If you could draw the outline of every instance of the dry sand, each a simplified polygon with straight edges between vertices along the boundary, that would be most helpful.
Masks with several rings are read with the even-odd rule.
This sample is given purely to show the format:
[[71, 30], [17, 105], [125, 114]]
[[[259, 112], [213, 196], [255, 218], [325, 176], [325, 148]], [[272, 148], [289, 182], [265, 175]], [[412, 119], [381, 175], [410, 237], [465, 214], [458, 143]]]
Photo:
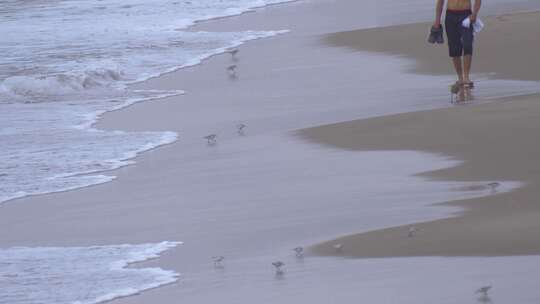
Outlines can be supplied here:
[[[540, 128], [540, 96], [534, 95], [502, 100], [490, 104], [463, 106], [446, 109], [403, 114], [318, 127], [301, 131], [301, 135], [313, 141], [353, 150], [419, 150], [442, 154], [464, 161], [460, 166], [422, 174], [437, 179], [467, 181], [491, 180], [496, 181], [512, 180], [524, 182], [525, 186], [513, 192], [446, 204], [463, 207], [465, 211], [452, 218], [423, 223], [413, 225], [419, 230], [415, 237], [406, 237], [409, 226], [397, 227], [342, 237], [313, 247], [314, 252], [323, 255], [336, 255], [332, 245], [338, 243], [344, 244], [344, 255], [358, 257], [439, 256], [492, 256], [540, 254], [540, 143], [537, 139]], [[540, 42], [535, 39], [540, 20], [540, 13], [525, 13], [486, 19], [487, 28], [478, 37], [479, 47], [475, 70], [487, 73], [496, 73], [497, 77], [531, 80], [540, 80], [540, 62], [536, 57]], [[428, 24], [417, 24], [408, 26], [338, 33], [325, 37], [328, 43], [360, 50], [379, 51], [417, 59], [419, 64], [412, 69], [422, 73], [444, 73], [449, 71], [448, 60], [420, 43], [423, 37], [418, 37], [417, 41], [399, 38], [412, 36]], [[377, 39], [379, 43], [365, 45], [366, 39]]]
[[[23, 198], [2, 205], [0, 237], [0, 247], [21, 246], [87, 246], [110, 244], [159, 242], [165, 240], [186, 242], [182, 247], [165, 252], [161, 258], [139, 265], [152, 265], [179, 272], [190, 279], [211, 263], [209, 257], [214, 254], [232, 255], [223, 252], [235, 244], [215, 236], [229, 223], [216, 215], [208, 216], [207, 206], [197, 201], [185, 200], [181, 194], [181, 177], [186, 175], [183, 155], [191, 146], [206, 147], [201, 138], [210, 132], [195, 125], [186, 125], [185, 121], [195, 114], [186, 111], [186, 103], [199, 104], [216, 111], [236, 111], [236, 108], [220, 109], [222, 99], [248, 101], [257, 97], [259, 104], [270, 105], [262, 111], [275, 110], [271, 106], [276, 99], [286, 100], [303, 99], [325, 104], [330, 100], [354, 100], [358, 95], [355, 76], [361, 74], [365, 67], [356, 61], [359, 55], [321, 43], [319, 34], [331, 31], [340, 31], [365, 25], [358, 15], [360, 4], [357, 0], [329, 1], [325, 0], [293, 3], [261, 10], [255, 13], [200, 24], [191, 30], [223, 31], [292, 29], [291, 34], [250, 42], [240, 48], [240, 80], [232, 84], [223, 71], [232, 62], [229, 55], [213, 57], [200, 66], [180, 70], [143, 83], [140, 87], [158, 89], [185, 89], [187, 94], [153, 102], [141, 103], [122, 110], [108, 113], [97, 123], [97, 128], [119, 130], [166, 130], [179, 132], [180, 141], [139, 156], [136, 164], [122, 168], [113, 172], [117, 179], [109, 183], [77, 190]], [[176, 303], [190, 291], [183, 280], [182, 284], [174, 284], [145, 292], [138, 296], [119, 299], [114, 303]], [[243, 230], [229, 237], [239, 239], [256, 237], [254, 230]], [[259, 122], [250, 125], [249, 134], [256, 135]], [[199, 292], [202, 298], [208, 289], [206, 285]], [[289, 130], [291, 126], [280, 126], [280, 130]], [[325, 121], [336, 121], [325, 116]], [[337, 23], [335, 16], [341, 17]]]
[[[317, 35], [324, 31], [356, 28], [362, 19], [357, 17], [360, 6], [356, 0], [314, 1], [308, 4], [300, 2], [276, 7], [259, 12], [198, 25], [194, 30], [287, 29], [295, 30], [289, 35], [250, 43], [241, 48], [244, 81], [239, 81], [232, 89], [227, 79], [223, 79], [223, 67], [230, 63], [230, 57], [216, 56], [197, 67], [183, 70], [149, 81], [140, 86], [158, 89], [186, 89], [190, 94], [150, 103], [142, 103], [123, 110], [106, 114], [99, 124], [99, 128], [130, 130], [168, 130], [180, 132], [181, 137], [188, 133], [179, 116], [185, 115], [183, 102], [209, 102], [221, 98], [266, 98], [269, 103], [276, 98], [310, 98], [321, 101], [355, 98], [358, 88], [350, 76], [361, 74], [365, 68], [353, 62], [354, 55], [331, 45], [321, 46]], [[184, 231], [177, 219], [186, 213], [178, 195], [176, 178], [184, 173], [175, 165], [183, 159], [179, 156], [186, 147], [183, 141], [137, 157], [137, 164], [113, 172], [119, 178], [110, 183], [78, 190], [24, 198], [3, 205], [0, 217], [3, 227], [0, 231], [0, 246], [80, 246], [101, 244], [138, 243], [168, 240], [192, 241], [190, 246], [168, 252], [160, 259], [145, 264], [155, 265], [180, 272], [189, 272], [191, 265], [183, 262], [187, 257], [201, 257], [200, 246], [219, 246], [198, 243], [196, 235], [203, 232], [197, 227], [187, 227]], [[488, 209], [521, 229], [520, 233], [534, 230], [535, 223], [523, 220], [527, 215], [533, 217], [533, 201], [525, 200], [534, 190], [534, 147], [535, 101], [524, 100], [507, 104], [452, 109], [436, 112], [428, 116], [422, 113], [358, 122], [306, 131], [306, 135], [315, 140], [347, 148], [408, 149], [435, 151], [465, 159], [475, 162], [475, 168], [463, 166], [445, 171], [444, 178], [482, 179], [493, 178], [523, 180], [531, 182], [530, 186], [514, 193], [497, 197], [503, 207]], [[452, 128], [443, 128], [445, 113], [458, 116], [457, 112], [462, 112], [463, 125], [456, 125], [457, 118], [446, 120], [454, 129], [454, 140], [463, 146], [466, 138], [472, 141], [483, 140], [498, 149], [503, 147], [519, 158], [518, 152], [522, 151], [521, 163], [510, 163], [500, 170], [476, 163], [473, 155], [485, 156], [479, 149], [463, 149], [451, 144], [452, 137], [447, 134], [441, 144], [434, 127], [417, 121], [416, 117], [436, 120], [440, 130], [450, 132]], [[170, 285], [146, 292], [139, 296], [120, 299], [117, 303], [177, 303], [183, 291], [176, 285]], [[383, 127], [363, 132], [362, 146], [346, 147], [341, 139], [348, 132], [356, 134], [358, 129], [380, 123]], [[390, 144], [379, 136], [397, 134], [390, 121], [397, 125], [411, 116], [411, 125], [408, 129], [405, 124], [398, 130], [404, 134]], [[502, 118], [497, 124], [500, 134], [484, 131], [479, 127], [492, 122], [490, 108]], [[501, 152], [491, 158], [490, 164], [510, 159]], [[436, 228], [425, 228], [414, 241], [418, 242]], [[422, 34], [417, 37], [423, 46], [426, 29], [424, 25], [416, 25]], [[507, 205], [504, 197], [510, 197], [515, 204], [520, 204], [520, 210]], [[504, 124], [520, 123], [521, 128], [504, 129]], [[515, 115], [501, 115], [501, 107], [505, 107]], [[531, 59], [520, 55], [526, 67], [531, 66]], [[478, 221], [468, 221], [470, 225], [481, 231]], [[487, 118], [471, 117], [474, 112], [484, 113]], [[528, 144], [527, 148], [511, 150], [519, 144]], [[313, 65], [328, 61], [330, 68]], [[519, 239], [533, 244], [533, 236]], [[419, 43], [411, 42], [417, 51], [422, 49]], [[513, 134], [523, 134], [523, 142]], [[515, 248], [525, 248], [526, 244], [516, 244]], [[501, 249], [496, 254], [511, 254]], [[489, 198], [490, 204], [498, 204], [493, 198]], [[471, 128], [464, 129], [467, 122], [471, 124]], [[502, 146], [502, 136], [508, 137]], [[440, 243], [442, 233], [435, 238]], [[509, 44], [506, 48], [509, 52], [513, 46]], [[441, 63], [441, 71], [448, 67]], [[407, 131], [411, 139], [405, 141]], [[289, 67], [298, 67], [294, 72]], [[517, 122], [510, 117], [519, 117]], [[468, 219], [464, 217], [450, 221]]]
[[[497, 78], [523, 80], [540, 80], [540, 61], [538, 57], [538, 25], [540, 13], [536, 12], [527, 13], [513, 14], [483, 18], [485, 29], [477, 35], [474, 60], [474, 73], [485, 73]], [[419, 23], [413, 24], [363, 30], [341, 32], [325, 36], [325, 41], [330, 45], [350, 48], [354, 50], [376, 52], [405, 57], [416, 60], [416, 64], [411, 66], [411, 71], [418, 73], [442, 75], [450, 73], [450, 61], [443, 56], [447, 52], [447, 45], [435, 45], [429, 48], [425, 41], [430, 23]]]

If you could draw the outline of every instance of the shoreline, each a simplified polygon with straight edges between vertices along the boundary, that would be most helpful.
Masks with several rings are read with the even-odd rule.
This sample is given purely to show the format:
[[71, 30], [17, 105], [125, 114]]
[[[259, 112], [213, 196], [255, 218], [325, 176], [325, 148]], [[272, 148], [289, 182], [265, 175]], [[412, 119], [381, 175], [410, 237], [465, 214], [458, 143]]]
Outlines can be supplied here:
[[[500, 99], [489, 104], [475, 104], [451, 108], [400, 114], [378, 118], [354, 121], [318, 127], [299, 131], [299, 135], [309, 141], [350, 150], [366, 151], [373, 150], [416, 150], [445, 155], [453, 159], [463, 160], [462, 164], [452, 168], [419, 174], [434, 180], [471, 181], [487, 180], [500, 181], [508, 180], [524, 182], [523, 186], [509, 193], [435, 205], [460, 207], [462, 211], [446, 219], [425, 222], [349, 235], [312, 246], [313, 254], [328, 256], [341, 255], [366, 258], [428, 256], [497, 256], [540, 255], [540, 239], [535, 232], [539, 230], [540, 208], [534, 203], [540, 178], [535, 172], [536, 152], [540, 147], [531, 141], [540, 126], [535, 120], [540, 120], [540, 93]], [[509, 72], [507, 62], [496, 59], [501, 52], [507, 52], [505, 45], [510, 34], [522, 31], [512, 39], [520, 39], [534, 31], [529, 26], [533, 23], [538, 24], [539, 11], [498, 17], [486, 18], [487, 27], [479, 36], [479, 48], [498, 49], [493, 56], [481, 57], [477, 61], [481, 71], [499, 77], [513, 76], [519, 79], [539, 81], [540, 75], [535, 67], [539, 64], [529, 56], [521, 56], [516, 64], [517, 68]], [[339, 33], [325, 37], [328, 43], [359, 50], [372, 49], [375, 45], [379, 51], [417, 59], [419, 64], [409, 67], [413, 72], [438, 74], [443, 68], [433, 55], [423, 56], [427, 50], [402, 45], [398, 46], [394, 38], [410, 31], [418, 30], [421, 25], [409, 25], [400, 29], [393, 27], [373, 30]], [[369, 36], [388, 41], [385, 45], [378, 44], [362, 45], [358, 44]], [[538, 49], [538, 43], [525, 38], [519, 49]], [[336, 253], [332, 246], [339, 243], [344, 245], [343, 253]], [[418, 230], [415, 237], [406, 237], [411, 226]], [[510, 23], [514, 26], [502, 27], [500, 23]], [[532, 65], [531, 69], [523, 69], [523, 65]]]
[[[495, 79], [507, 79], [527, 81], [540, 81], [540, 76], [537, 72], [540, 68], [539, 60], [534, 60], [536, 41], [531, 35], [535, 33], [531, 28], [537, 27], [537, 19], [540, 11], [524, 12], [482, 17], [486, 28], [475, 37], [475, 50], [472, 73], [477, 74], [488, 75]], [[324, 37], [325, 43], [333, 46], [345, 48], [354, 51], [375, 52], [410, 59], [414, 62], [406, 70], [415, 74], [436, 75], [454, 75], [447, 54], [447, 45], [430, 45], [425, 42], [424, 34], [431, 23], [415, 23], [410, 24], [334, 33]], [[513, 55], [508, 59], [509, 44]], [[361, 43], [368, 40], [372, 43]]]
[[[230, 245], [218, 238], [198, 240], [201, 235], [220, 233], [224, 227], [218, 225], [210, 231], [201, 232], [197, 226], [205, 224], [185, 225], [186, 219], [203, 215], [206, 209], [215, 211], [206, 205], [200, 206], [183, 197], [177, 189], [182, 185], [180, 177], [186, 174], [182, 165], [182, 152], [192, 152], [190, 146], [209, 130], [201, 130], [197, 124], [183, 124], [182, 119], [189, 115], [183, 114], [185, 101], [206, 102], [205, 106], [216, 105], [207, 101], [226, 91], [225, 98], [254, 98], [238, 93], [248, 91], [249, 84], [224, 82], [216, 72], [230, 61], [226, 56], [213, 56], [200, 64], [145, 81], [136, 86], [145, 87], [187, 89], [188, 94], [151, 102], [139, 103], [115, 112], [108, 112], [96, 122], [95, 128], [130, 130], [169, 130], [179, 133], [180, 141], [137, 155], [135, 164], [112, 171], [118, 178], [114, 182], [62, 192], [19, 199], [17, 203], [6, 204], [0, 218], [9, 229], [0, 232], [1, 245], [26, 244], [30, 246], [63, 246], [126, 243], [137, 243], [166, 240], [175, 241], [186, 241], [186, 246], [165, 252], [159, 259], [142, 263], [185, 274], [198, 274], [193, 268], [207, 266], [209, 258], [200, 252], [215, 254], [230, 253]], [[275, 37], [248, 43], [241, 47], [242, 64], [247, 63], [242, 72], [257, 79], [260, 91], [271, 95], [272, 90], [261, 91], [265, 86], [286, 87], [288, 81], [279, 82], [275, 79], [286, 76], [296, 80], [312, 74], [309, 70], [296, 74], [279, 70], [316, 63], [331, 56], [344, 57], [343, 62], [332, 63], [340, 68], [349, 68], [355, 55], [337, 49], [333, 46], [319, 46], [318, 25], [277, 41]], [[147, 303], [151, 302], [174, 303], [182, 296], [187, 295], [175, 283], [161, 288], [145, 291], [136, 297], [117, 298], [114, 303]], [[195, 24], [193, 28], [219, 28], [221, 24], [229, 24], [225, 27], [233, 30], [247, 26], [241, 20], [262, 18], [253, 14], [246, 14]], [[315, 98], [310, 94], [304, 94], [310, 87], [302, 83], [299, 87], [280, 91], [270, 98], [298, 98], [297, 92], [303, 92], [302, 98]], [[286, 4], [272, 6], [272, 11], [263, 12], [273, 17], [291, 8]], [[264, 132], [281, 132], [281, 129], [264, 130], [250, 123], [250, 135], [258, 135]], [[343, 98], [355, 98], [355, 90], [345, 89], [335, 94]], [[214, 95], [200, 93], [208, 87], [207, 82], [215, 85]], [[209, 214], [221, 219], [222, 206], [211, 206], [218, 211]], [[318, 68], [312, 73], [322, 77], [328, 71]], [[331, 99], [334, 95], [323, 95], [318, 98], [324, 102]], [[352, 74], [361, 72], [363, 67], [354, 67], [349, 70]], [[231, 140], [235, 135], [223, 135], [224, 141]], [[343, 6], [356, 7], [354, 0]], [[348, 20], [345, 27], [355, 24], [355, 20]], [[333, 71], [326, 77], [331, 78], [339, 73]], [[224, 120], [223, 125], [230, 125], [230, 120]], [[331, 121], [333, 117], [325, 117], [323, 121]], [[241, 105], [235, 105], [234, 110], [241, 109]], [[279, 247], [282, 243], [275, 242], [274, 246]], [[290, 17], [294, 13], [290, 12], [284, 17]], [[238, 233], [237, 238], [247, 237]], [[264, 28], [273, 26], [258, 24]], [[307, 54], [309, 60], [302, 61]], [[268, 61], [261, 63], [261, 57]], [[320, 51], [323, 55], [313, 54]]]
[[[132, 107], [142, 104], [150, 104], [186, 94], [182, 89], [181, 92], [165, 97], [158, 97], [147, 100], [139, 101], [134, 102], [120, 108], [107, 111], [98, 115], [90, 124], [90, 128], [100, 130], [123, 130], [123, 123], [116, 124], [108, 118], [106, 123], [102, 121], [105, 117], [116, 112], [122, 112]], [[198, 28], [214, 28], [213, 22], [229, 21], [234, 18], [242, 18], [247, 15], [256, 14], [260, 13], [259, 10], [264, 10], [268, 8], [278, 7], [282, 8], [290, 4], [302, 3], [302, 0], [290, 0], [285, 2], [271, 4], [259, 7], [255, 7], [248, 11], [233, 15], [213, 18], [205, 20], [198, 20], [184, 30], [189, 31], [194, 31]], [[204, 65], [209, 61], [225, 55], [226, 51], [214, 54], [203, 59], [198, 63], [192, 65], [179, 67], [159, 75], [153, 76], [146, 79], [130, 83], [129, 86], [134, 88], [152, 86], [162, 78], [173, 76], [177, 73]], [[73, 189], [61, 190], [52, 192], [33, 194], [12, 198], [2, 202], [0, 204], [10, 204], [15, 201], [56, 194], [67, 192], [75, 192], [82, 189], [96, 187], [111, 181], [106, 181], [97, 184], [79, 187]], [[416, 53], [395, 53], [391, 50], [387, 49], [374, 49], [362, 46], [358, 50], [374, 53], [379, 53], [389, 55], [398, 55], [408, 59], [417, 55]], [[377, 27], [350, 31], [338, 32], [336, 36], [352, 33], [359, 31], [365, 32], [404, 26], [411, 26], [426, 25], [426, 23], [406, 23], [408, 24]], [[162, 144], [142, 152], [138, 152], [137, 155], [123, 160], [124, 161], [135, 160], [147, 154], [165, 147], [176, 144], [174, 142]], [[260, 40], [271, 40], [290, 33], [291, 32], [279, 33], [273, 36], [257, 38], [243, 42], [239, 47], [243, 46], [247, 43], [251, 44]], [[80, 176], [97, 174], [102, 173], [113, 173], [133, 164], [127, 164], [117, 168], [108, 170], [77, 174], [72, 176]], [[416, 64], [412, 71], [419, 74], [444, 75], [448, 74], [433, 71], [429, 72], [422, 71]], [[524, 14], [532, 14], [539, 13], [540, 11], [523, 10], [510, 13], [507, 15]], [[326, 38], [328, 44], [334, 44], [334, 46], [340, 46], [339, 37], [333, 42], [329, 42], [328, 35]], [[502, 16], [490, 16], [490, 18], [500, 17]], [[114, 175], [112, 180], [116, 179], [117, 175]], [[376, 118], [386, 117], [384, 116], [377, 116]], [[529, 78], [529, 76], [524, 76], [524, 79]], [[534, 77], [534, 80], [539, 80], [539, 78]], [[515, 95], [519, 98], [523, 95]], [[514, 96], [507, 98], [514, 98]], [[316, 126], [309, 128], [316, 128]]]
[[[89, 172], [83, 172], [61, 175], [65, 177], [104, 176], [110, 179], [80, 186], [79, 185], [68, 188], [38, 193], [27, 193], [20, 195], [16, 195], [0, 201], [0, 206], [12, 203], [22, 199], [37, 197], [45, 195], [75, 191], [86, 188], [98, 186], [102, 184], [110, 182], [117, 178], [114, 172], [126, 166], [130, 166], [136, 159], [145, 154], [175, 143], [179, 138], [173, 140], [162, 138], [163, 142], [156, 143], [152, 148], [136, 151], [135, 155], [115, 160], [124, 164], [114, 168]], [[92, 131], [95, 130], [101, 130], [112, 131], [121, 130], [121, 128], [99, 128], [101, 119], [110, 113], [122, 111], [137, 104], [158, 102], [165, 99], [185, 94], [184, 90], [176, 89], [171, 90], [164, 90], [163, 96], [158, 96], [132, 101], [128, 101], [124, 104], [111, 109], [94, 113], [90, 113], [91, 118], [82, 125], [74, 127]], [[136, 88], [150, 81], [155, 81], [170, 74], [176, 73], [185, 69], [194, 68], [203, 64], [214, 57], [226, 54], [229, 48], [226, 48], [197, 59], [197, 62], [179, 66], [173, 68], [160, 74], [152, 75], [140, 80], [136, 80], [126, 84], [127, 88]], [[203, 20], [197, 20], [187, 27], [179, 29], [188, 32], [197, 27], [206, 26], [210, 23], [217, 21], [226, 21], [230, 18], [238, 18], [250, 13], [256, 13], [261, 10], [275, 6], [281, 6], [301, 1], [299, 0], [282, 0], [285, 2], [273, 3], [262, 6], [253, 7], [246, 11], [231, 15], [210, 18]], [[240, 42], [235, 42], [236, 45], [230, 48], [238, 48], [245, 44], [259, 40], [272, 38], [287, 34], [289, 30], [268, 30], [273, 33], [268, 36], [254, 38]], [[171, 135], [169, 131], [163, 130], [162, 137], [166, 137]], [[173, 132], [177, 138], [178, 132]]]
[[[536, 232], [540, 227], [537, 220], [540, 215], [540, 208], [533, 200], [539, 193], [537, 189], [539, 184], [536, 176], [525, 176], [514, 173], [508, 175], [508, 166], [503, 167], [506, 174], [494, 174], [487, 164], [478, 164], [477, 160], [455, 152], [449, 153], [440, 149], [428, 149], [424, 147], [422, 151], [445, 154], [453, 158], [465, 159], [464, 163], [456, 167], [420, 174], [431, 179], [465, 181], [491, 180], [496, 181], [517, 179], [525, 183], [522, 186], [508, 193], [496, 194], [485, 197], [432, 205], [441, 206], [460, 207], [460, 211], [445, 219], [411, 224], [344, 236], [312, 246], [313, 254], [327, 256], [342, 256], [368, 258], [395, 257], [447, 256], [515, 256], [540, 254], [540, 239]], [[465, 108], [473, 114], [466, 115], [445, 110], [429, 111], [439, 125], [433, 133], [437, 134], [442, 129], [450, 126], [452, 118], [460, 117], [459, 122], [466, 128], [478, 126], [474, 121], [474, 114], [505, 110], [515, 105], [522, 107], [520, 115], [524, 115], [523, 111], [540, 110], [536, 105], [540, 100], [539, 96], [516, 98], [509, 101]], [[374, 127], [374, 120], [367, 120], [318, 128], [302, 131], [302, 136], [316, 142], [330, 144], [327, 140], [328, 132], [332, 133], [334, 138], [331, 145], [336, 145], [335, 135], [345, 129], [359, 132]], [[420, 119], [424, 113], [402, 114], [378, 120], [376, 125], [382, 128], [379, 123], [397, 124], [401, 129], [410, 130], [419, 126], [412, 121]], [[380, 143], [371, 143], [369, 135], [357, 137], [363, 141], [361, 147], [348, 148], [356, 150], [367, 150], [380, 148]], [[403, 141], [409, 140], [414, 141], [419, 139], [401, 134], [404, 138], [400, 143], [384, 145], [384, 149], [403, 149]], [[336, 253], [332, 246], [338, 243], [343, 244], [345, 248], [342, 253]], [[408, 237], [408, 230], [412, 227], [418, 230], [415, 237]], [[387, 127], [382, 133], [394, 139]], [[506, 128], [510, 125], [515, 128], [517, 124], [507, 121]], [[531, 127], [526, 123], [520, 123], [521, 128]], [[451, 140], [454, 145], [458, 142]]]

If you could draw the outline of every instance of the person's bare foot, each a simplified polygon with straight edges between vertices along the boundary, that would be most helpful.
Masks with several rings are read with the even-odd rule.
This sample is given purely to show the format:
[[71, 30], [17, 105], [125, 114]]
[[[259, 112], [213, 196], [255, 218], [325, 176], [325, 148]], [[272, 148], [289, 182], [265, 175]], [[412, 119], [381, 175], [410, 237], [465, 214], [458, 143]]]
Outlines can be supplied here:
[[466, 94], [465, 90], [460, 90], [457, 95], [457, 98], [456, 102], [461, 103], [461, 102], [465, 102], [466, 100]]
[[463, 86], [467, 88], [473, 88], [474, 86], [474, 82], [473, 82], [470, 80], [464, 80], [462, 83]]

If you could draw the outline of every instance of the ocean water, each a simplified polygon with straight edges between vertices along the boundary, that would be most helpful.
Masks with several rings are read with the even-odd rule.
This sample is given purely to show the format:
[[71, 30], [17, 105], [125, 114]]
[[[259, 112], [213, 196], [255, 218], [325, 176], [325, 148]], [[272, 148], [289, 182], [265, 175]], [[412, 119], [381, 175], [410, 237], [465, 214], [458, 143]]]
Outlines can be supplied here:
[[178, 1], [168, 0], [153, 1], [121, 0], [93, 1], [43, 1], [9, 0], [0, 2], [0, 53], [0, 144], [0, 202], [29, 195], [61, 191], [109, 181], [115, 177], [94, 173], [117, 168], [130, 163], [129, 159], [144, 151], [175, 141], [178, 135], [171, 132], [106, 132], [92, 128], [92, 124], [102, 113], [121, 108], [136, 102], [182, 94], [181, 90], [169, 91], [142, 91], [130, 90], [127, 85], [183, 67], [197, 64], [203, 59], [253, 39], [272, 36], [281, 32], [186, 32], [185, 28], [197, 21], [242, 13], [252, 8], [284, 1], [270, 0], [219, 0]]
[[[238, 14], [256, 7], [283, 1], [269, 0], [208, 0], [186, 1], [161, 0], [156, 1], [120, 0], [88, 1], [45, 1], [9, 0], [0, 2], [0, 111], [0, 203], [23, 196], [69, 190], [110, 181], [115, 177], [99, 173], [129, 164], [137, 154], [174, 141], [179, 137], [173, 132], [130, 132], [97, 130], [91, 126], [101, 114], [136, 103], [184, 93], [179, 91], [131, 90], [128, 85], [183, 67], [197, 64], [204, 59], [250, 40], [272, 36], [281, 32], [186, 32], [185, 28], [197, 21]], [[176, 243], [165, 242], [160, 244], [102, 246], [69, 248], [56, 247], [10, 248], [0, 250], [0, 303], [98, 303], [177, 281], [178, 274], [159, 269], [139, 269], [125, 268], [126, 264], [153, 258]]]
[[[494, 194], [486, 184], [493, 181], [460, 182], [456, 181], [430, 181], [412, 174], [455, 166], [460, 162], [441, 156], [410, 151], [350, 151], [307, 143], [299, 138], [283, 135], [252, 135], [220, 139], [215, 146], [195, 145], [175, 155], [174, 166], [157, 170], [147, 169], [145, 180], [134, 192], [144, 193], [159, 187], [151, 206], [126, 206], [125, 212], [142, 215], [141, 221], [130, 226], [143, 238], [151, 238], [157, 229], [164, 235], [175, 235], [185, 243], [176, 252], [162, 257], [155, 263], [166, 269], [173, 267], [182, 275], [177, 285], [119, 300], [119, 304], [151, 303], [162, 300], [166, 303], [174, 303], [180, 299], [187, 303], [336, 303], [358, 299], [369, 304], [408, 303], [475, 303], [474, 290], [482, 285], [495, 284], [494, 300], [508, 299], [515, 295], [520, 300], [539, 293], [535, 292], [525, 293], [523, 286], [511, 291], [512, 272], [507, 272], [515, 259], [472, 260], [462, 259], [448, 260], [437, 258], [426, 261], [422, 259], [390, 259], [360, 260], [341, 258], [319, 258], [306, 254], [305, 259], [297, 259], [292, 248], [314, 244], [341, 235], [447, 217], [458, 214], [459, 208], [450, 206], [430, 206], [434, 203], [477, 197]], [[501, 181], [497, 193], [507, 192], [521, 186], [520, 182]], [[526, 281], [526, 260], [520, 264], [514, 283]], [[277, 276], [271, 263], [279, 260], [285, 263], [284, 276]], [[95, 227], [97, 236], [121, 226], [112, 223], [104, 227]], [[222, 255], [226, 258], [220, 267], [214, 267], [211, 256]], [[159, 223], [143, 220], [148, 217], [159, 218]], [[408, 227], [404, 226], [402, 236], [407, 239]], [[91, 219], [94, 212], [90, 211], [84, 215]], [[537, 303], [532, 301], [518, 301], [515, 303]], [[529, 261], [536, 266], [538, 258]]]
[[54, 247], [32, 248], [18, 247], [0, 251], [0, 303], [20, 304], [27, 303], [64, 303], [93, 304], [136, 293], [143, 290], [175, 282], [178, 277], [177, 273], [156, 268], [126, 268], [130, 264], [156, 258], [163, 252], [178, 245], [180, 243], [166, 242], [155, 244], [127, 245], [82, 247]]
[[[328, 291], [342, 285], [344, 294], [354, 299], [358, 287], [343, 279], [356, 278], [353, 268], [315, 259], [312, 269], [293, 259], [289, 249], [275, 255], [272, 249], [290, 247], [327, 237], [405, 222], [448, 216], [449, 209], [423, 208], [429, 203], [491, 194], [482, 181], [477, 190], [461, 192], [468, 185], [463, 183], [427, 183], [423, 180], [408, 178], [413, 173], [456, 164], [408, 152], [359, 154], [348, 151], [320, 151], [312, 146], [298, 148], [292, 143], [271, 137], [250, 137], [258, 128], [281, 131], [302, 126], [359, 117], [358, 113], [369, 115], [388, 114], [388, 110], [366, 105], [383, 103], [392, 95], [404, 105], [393, 108], [395, 112], [433, 106], [433, 95], [418, 101], [414, 89], [425, 89], [433, 84], [412, 77], [384, 96], [365, 90], [369, 100], [361, 109], [352, 107], [350, 100], [336, 100], [334, 104], [314, 104], [306, 100], [279, 100], [271, 106], [240, 100], [186, 106], [186, 111], [179, 116], [191, 132], [113, 132], [94, 129], [92, 125], [100, 114], [135, 103], [183, 93], [182, 91], [143, 91], [130, 89], [128, 85], [178, 68], [199, 63], [204, 58], [251, 40], [276, 35], [283, 31], [211, 33], [181, 31], [195, 21], [237, 14], [255, 7], [282, 1], [215, 0], [167, 1], [104, 0], [100, 1], [10, 1], [0, 2], [0, 31], [2, 56], [0, 65], [0, 202], [27, 195], [67, 190], [108, 181], [114, 178], [101, 172], [129, 164], [138, 153], [181, 139], [196, 142], [198, 148], [186, 149], [179, 170], [184, 173], [165, 180], [151, 179], [157, 183], [183, 183], [184, 213], [175, 216], [173, 231], [182, 231], [187, 245], [180, 248], [186, 257], [180, 273], [188, 275], [175, 290], [189, 303], [207, 303], [232, 299], [238, 302], [301, 302], [305, 291], [320, 283], [331, 282]], [[166, 242], [154, 244], [77, 247], [0, 248], [0, 303], [97, 303], [174, 282], [178, 279], [178, 273], [154, 268], [126, 268], [127, 264], [155, 257], [176, 243]], [[489, 82], [478, 91], [479, 97], [537, 91], [538, 83], [528, 83], [516, 93], [514, 82]], [[208, 150], [199, 133], [222, 129], [219, 121], [225, 121], [230, 134], [219, 132], [220, 143]], [[287, 277], [275, 279], [269, 262], [278, 257], [287, 263]], [[231, 122], [240, 115], [249, 120], [247, 137], [238, 137]], [[209, 258], [204, 253], [226, 254], [227, 260], [224, 271], [214, 269]], [[332, 302], [323, 288], [316, 288], [319, 302]], [[450, 82], [446, 77], [434, 79], [441, 88]], [[503, 192], [517, 187], [519, 183], [505, 182]], [[236, 112], [222, 111], [232, 103], [239, 105]], [[141, 235], [153, 230], [143, 228], [151, 224], [141, 220]], [[386, 159], [404, 160], [389, 167]], [[374, 265], [373, 271], [365, 271], [367, 279], [380, 268]], [[286, 106], [296, 110], [292, 114], [281, 111]], [[327, 280], [319, 280], [322, 266], [329, 266], [322, 272]], [[165, 220], [159, 230], [169, 229]], [[488, 90], [487, 86], [498, 87], [499, 91]], [[218, 170], [235, 178], [214, 173]], [[339, 194], [344, 200], [332, 201]], [[92, 227], [98, 231], [107, 231], [102, 227]], [[385, 281], [373, 280], [375, 285]], [[270, 192], [266, 185], [274, 185]], [[192, 113], [205, 113], [204, 117]]]
[[[406, 304], [431, 303], [450, 304], [506, 303], [537, 304], [540, 299], [540, 292], [536, 286], [537, 281], [535, 274], [539, 269], [540, 258], [536, 256], [523, 256], [483, 258], [459, 257], [452, 258], [434, 257], [373, 259], [361, 259], [306, 257], [302, 259], [295, 258], [292, 249], [288, 256], [280, 259], [285, 263], [283, 275], [276, 275], [270, 263], [272, 257], [249, 260], [227, 260], [220, 269], [204, 269], [208, 273], [194, 274], [193, 285], [204, 283], [210, 292], [184, 293], [182, 298], [185, 302], [200, 304], [220, 302], [229, 303], [312, 303], [316, 304], [357, 302], [373, 304], [389, 304], [393, 303]], [[484, 298], [475, 291], [482, 286], [493, 286], [488, 298]], [[122, 304], [147, 303], [152, 299], [148, 297], [143, 301], [123, 301]]]

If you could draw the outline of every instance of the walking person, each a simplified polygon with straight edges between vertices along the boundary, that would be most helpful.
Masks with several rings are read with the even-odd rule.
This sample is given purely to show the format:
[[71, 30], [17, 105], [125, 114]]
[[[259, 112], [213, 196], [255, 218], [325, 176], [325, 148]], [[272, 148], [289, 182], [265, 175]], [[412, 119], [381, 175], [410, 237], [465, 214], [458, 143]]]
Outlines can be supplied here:
[[[474, 7], [471, 0], [447, 0], [447, 5], [445, 21], [445, 25], [449, 50], [449, 54], [452, 60], [458, 79], [455, 86], [461, 88], [470, 89], [474, 85], [470, 78], [470, 74], [473, 54], [474, 34], [474, 26], [477, 20], [482, 1], [480, 0], [474, 0]], [[441, 30], [441, 22], [443, 10], [445, 4], [445, 0], [437, 0], [436, 7], [436, 15], [432, 30]], [[464, 21], [469, 17], [468, 27], [464, 27]]]

